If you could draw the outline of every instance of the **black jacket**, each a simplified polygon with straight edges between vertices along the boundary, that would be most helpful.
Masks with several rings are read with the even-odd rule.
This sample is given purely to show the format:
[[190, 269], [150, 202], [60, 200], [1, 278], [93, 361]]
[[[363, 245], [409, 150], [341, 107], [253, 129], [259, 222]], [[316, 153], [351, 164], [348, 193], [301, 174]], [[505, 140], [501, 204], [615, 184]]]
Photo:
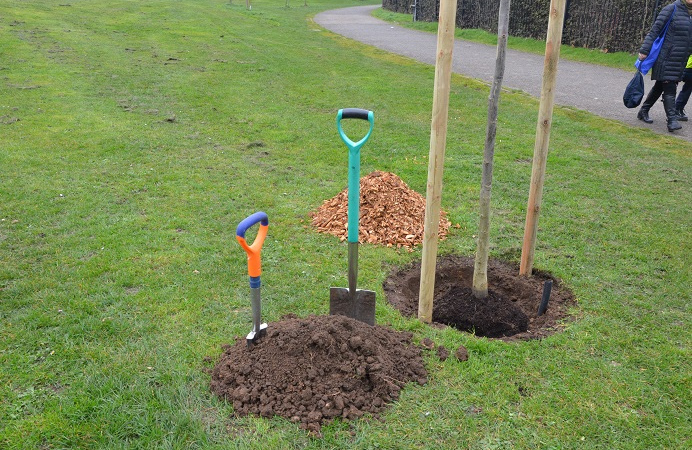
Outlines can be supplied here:
[[658, 36], [673, 12], [675, 4], [675, 15], [671, 21], [659, 55], [652, 69], [651, 76], [652, 80], [671, 81], [681, 81], [688, 58], [692, 50], [692, 20], [684, 0], [678, 0], [663, 8], [656, 19], [649, 33], [644, 40], [639, 52], [648, 56], [654, 41]]

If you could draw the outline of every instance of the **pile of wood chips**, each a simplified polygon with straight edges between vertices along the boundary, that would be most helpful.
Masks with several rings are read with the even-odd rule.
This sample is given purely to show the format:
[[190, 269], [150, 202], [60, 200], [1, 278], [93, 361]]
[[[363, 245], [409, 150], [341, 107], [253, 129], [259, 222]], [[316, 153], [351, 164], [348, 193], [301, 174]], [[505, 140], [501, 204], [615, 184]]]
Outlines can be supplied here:
[[[425, 207], [425, 198], [410, 188], [394, 173], [375, 171], [360, 179], [360, 199], [359, 242], [384, 245], [398, 248], [405, 247], [410, 248], [423, 242]], [[311, 213], [312, 224], [319, 232], [328, 233], [338, 237], [343, 241], [347, 239], [347, 223], [348, 191], [346, 188], [336, 196], [324, 202], [316, 211]], [[446, 217], [446, 212], [441, 211], [439, 225], [439, 238], [444, 239], [451, 224]]]

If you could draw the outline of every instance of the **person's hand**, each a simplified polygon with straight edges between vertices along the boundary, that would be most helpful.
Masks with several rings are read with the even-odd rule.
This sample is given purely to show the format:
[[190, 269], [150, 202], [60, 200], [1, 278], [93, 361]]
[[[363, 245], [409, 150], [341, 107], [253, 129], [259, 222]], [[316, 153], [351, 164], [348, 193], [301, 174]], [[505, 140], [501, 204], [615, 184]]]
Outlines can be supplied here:
[[638, 56], [639, 60], [643, 60], [645, 59], [647, 55], [642, 53], [638, 53], [640, 54]]

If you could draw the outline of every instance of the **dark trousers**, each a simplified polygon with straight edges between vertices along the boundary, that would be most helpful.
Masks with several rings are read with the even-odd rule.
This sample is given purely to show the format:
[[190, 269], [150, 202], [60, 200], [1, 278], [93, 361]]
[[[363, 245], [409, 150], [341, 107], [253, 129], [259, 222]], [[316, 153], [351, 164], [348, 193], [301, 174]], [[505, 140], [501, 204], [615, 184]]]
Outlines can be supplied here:
[[[672, 97], [674, 102], [676, 91], [677, 82], [666, 82], [657, 80], [647, 95], [642, 105], [642, 110], [647, 112], [663, 94], [664, 101]], [[668, 116], [668, 111], [665, 112]]]
[[692, 68], [686, 68], [684, 72], [682, 81], [684, 82], [683, 86], [678, 94], [675, 104], [678, 111], [682, 111], [685, 107], [687, 103], [692, 92]]

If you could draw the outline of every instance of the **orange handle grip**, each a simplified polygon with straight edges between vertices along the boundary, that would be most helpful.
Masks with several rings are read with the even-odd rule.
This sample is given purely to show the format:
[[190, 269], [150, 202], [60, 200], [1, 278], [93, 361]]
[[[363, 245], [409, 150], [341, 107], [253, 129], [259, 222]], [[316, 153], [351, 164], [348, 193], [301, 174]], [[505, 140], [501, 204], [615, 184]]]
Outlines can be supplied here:
[[[263, 240], [267, 237], [267, 232], [269, 228], [269, 221], [266, 214], [260, 211], [250, 216], [241, 222], [238, 226], [235, 237], [240, 245], [247, 254], [247, 268], [248, 274], [252, 277], [259, 277], [262, 273], [262, 261], [261, 256]], [[261, 224], [254, 242], [249, 246], [245, 240], [245, 233], [249, 227], [257, 223]]]
[[247, 254], [248, 258], [248, 273], [250, 277], [259, 277], [261, 274], [261, 249], [268, 231], [268, 225], [261, 224], [254, 242], [250, 245], [248, 245], [244, 237], [236, 234], [236, 239]]

